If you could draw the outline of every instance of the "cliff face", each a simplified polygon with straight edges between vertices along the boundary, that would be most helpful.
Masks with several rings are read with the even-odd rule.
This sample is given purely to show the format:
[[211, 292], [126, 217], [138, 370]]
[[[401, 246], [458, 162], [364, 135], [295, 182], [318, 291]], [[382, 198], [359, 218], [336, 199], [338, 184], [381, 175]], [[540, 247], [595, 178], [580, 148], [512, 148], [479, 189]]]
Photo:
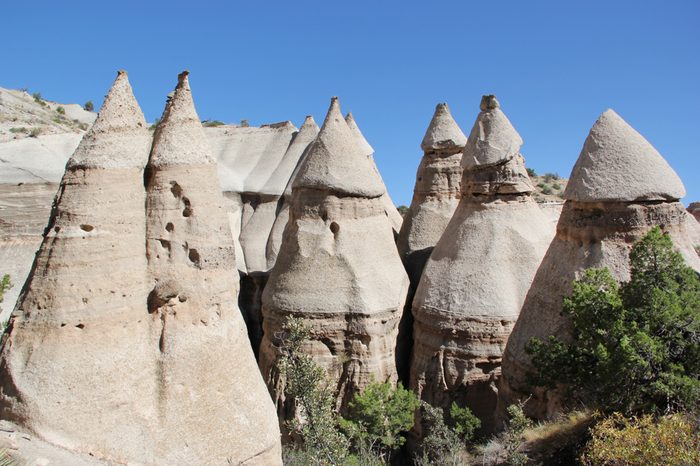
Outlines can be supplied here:
[[301, 317], [312, 330], [312, 339], [304, 348], [338, 385], [338, 407], [344, 408], [352, 395], [374, 380], [396, 380], [395, 346], [399, 322], [408, 281], [395, 248], [391, 226], [380, 198], [385, 190], [370, 160], [361, 151], [340, 113], [338, 103], [334, 100], [320, 132], [293, 183], [289, 219], [277, 259], [264, 292], [262, 302], [264, 334], [260, 350], [260, 368], [276, 403], [281, 421], [294, 416], [293, 405], [284, 399], [284, 382], [276, 366], [279, 356], [278, 335], [287, 316]]

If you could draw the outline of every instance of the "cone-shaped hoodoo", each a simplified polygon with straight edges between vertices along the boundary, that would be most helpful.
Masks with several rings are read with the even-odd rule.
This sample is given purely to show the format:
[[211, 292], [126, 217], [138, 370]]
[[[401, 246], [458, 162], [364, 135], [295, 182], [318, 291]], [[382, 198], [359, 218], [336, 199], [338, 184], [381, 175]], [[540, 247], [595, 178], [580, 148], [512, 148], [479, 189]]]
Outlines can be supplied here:
[[423, 267], [435, 245], [443, 233], [459, 202], [462, 171], [461, 165], [462, 153], [467, 139], [453, 118], [446, 103], [441, 103], [436, 106], [434, 114], [421, 144], [424, 155], [417, 171], [413, 198], [408, 211], [405, 216], [397, 245], [414, 287], [418, 284]]
[[[379, 174], [373, 154], [374, 150], [368, 142], [360, 130], [351, 112], [346, 115], [345, 120], [356, 140], [362, 153], [367, 155], [373, 165], [375, 171]], [[380, 199], [391, 224], [395, 236], [399, 234], [403, 219], [390, 196], [386, 187], [380, 176], [384, 192]]]
[[413, 342], [412, 335], [413, 322], [410, 308], [424, 265], [453, 215], [461, 197], [460, 190], [462, 171], [461, 163], [462, 153], [467, 139], [453, 118], [446, 103], [439, 103], [436, 108], [421, 144], [424, 154], [417, 171], [412, 202], [404, 217], [397, 241], [397, 246], [410, 280], [410, 286], [405, 310], [400, 327], [398, 353], [401, 358], [399, 362], [399, 376], [407, 386], [409, 382], [409, 361]]
[[557, 232], [536, 275], [504, 354], [503, 377], [499, 391], [499, 414], [503, 414], [508, 405], [532, 396], [525, 406], [526, 413], [541, 419], [549, 417], [560, 411], [564, 399], [560, 391], [535, 388], [527, 384], [527, 374], [534, 369], [524, 346], [532, 337], [545, 338], [551, 335], [566, 339], [570, 332], [569, 321], [561, 314], [563, 298], [570, 294], [572, 281], [588, 267], [608, 267], [617, 280], [629, 280], [628, 254], [634, 243], [657, 224], [670, 234], [676, 247], [691, 267], [700, 270], [700, 260], [688, 238], [687, 221], [683, 206], [676, 200], [686, 192], [678, 177], [653, 147], [613, 111], [609, 110], [602, 114], [591, 130], [571, 175], [564, 196], [566, 200], [557, 228]]
[[269, 236], [266, 248], [267, 265], [270, 270], [273, 267], [277, 257], [281, 245], [283, 232], [289, 218], [289, 211], [292, 194], [292, 185], [298, 171], [320, 129], [311, 115], [308, 115], [289, 148], [289, 152], [299, 153], [296, 164], [293, 169], [284, 190], [282, 198], [282, 206], [276, 217]]
[[148, 319], [156, 339], [157, 387], [157, 403], [154, 410], [162, 430], [159, 440], [160, 462], [168, 464], [220, 464], [253, 461], [257, 464], [281, 464], [280, 439], [273, 406], [256, 365], [236, 299], [238, 288], [234, 249], [223, 199], [217, 180], [216, 164], [210, 153], [202, 126], [195, 110], [186, 71], [180, 77], [174, 93], [167, 103], [160, 123], [156, 131], [147, 170], [146, 183], [147, 246], [149, 271], [152, 278], [152, 290], [148, 297]]
[[288, 316], [300, 317], [311, 328], [312, 338], [303, 348], [338, 383], [338, 406], [342, 409], [356, 392], [372, 381], [396, 380], [395, 349], [399, 320], [403, 307], [408, 281], [395, 247], [390, 225], [379, 197], [383, 194], [382, 182], [367, 155], [362, 153], [340, 112], [338, 101], [334, 97], [321, 130], [306, 156], [294, 181], [288, 221], [278, 256], [263, 294], [263, 318], [264, 334], [260, 350], [260, 366], [277, 406], [281, 421], [294, 416], [293, 405], [283, 394], [284, 381], [277, 367], [280, 330]]
[[[282, 234], [288, 218], [289, 202], [293, 173], [297, 171], [304, 153], [317, 134], [319, 129], [312, 117], [308, 116], [299, 131], [295, 133], [281, 161], [268, 180], [260, 193], [249, 193], [244, 196], [251, 198], [250, 207], [253, 213], [247, 218], [239, 236], [241, 245], [247, 260], [247, 271], [241, 274], [241, 289], [239, 297], [239, 304], [245, 319], [251, 341], [256, 357], [262, 336], [261, 298], [270, 270], [274, 264], [281, 242]], [[289, 195], [284, 194], [289, 185]]]
[[423, 399], [434, 405], [449, 409], [452, 402], [469, 407], [481, 420], [484, 431], [493, 430], [502, 352], [531, 282], [553, 234], [552, 228], [530, 195], [532, 189], [519, 149], [523, 141], [498, 106], [493, 96], [485, 96], [482, 107], [465, 147], [463, 157], [462, 198], [453, 216], [427, 262], [413, 301], [414, 343], [411, 371], [411, 385]]
[[152, 344], [145, 305], [147, 294], [143, 174], [151, 139], [142, 113], [134, 97], [125, 72], [119, 72], [96, 120], [68, 162], [39, 251], [5, 334], [0, 362], [0, 402], [3, 418], [11, 420], [52, 443], [114, 461], [155, 462], [153, 409], [157, 399], [155, 354], [158, 346]]

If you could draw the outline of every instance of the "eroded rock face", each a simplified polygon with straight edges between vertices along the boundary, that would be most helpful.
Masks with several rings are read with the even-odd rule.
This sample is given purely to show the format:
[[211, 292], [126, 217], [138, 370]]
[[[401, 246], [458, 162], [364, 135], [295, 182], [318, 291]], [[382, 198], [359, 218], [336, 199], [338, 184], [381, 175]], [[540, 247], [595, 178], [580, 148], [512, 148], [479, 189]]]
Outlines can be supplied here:
[[538, 266], [553, 235], [551, 225], [530, 195], [532, 189], [519, 151], [522, 140], [491, 96], [485, 96], [486, 105], [478, 117], [464, 150], [463, 161], [462, 198], [452, 218], [426, 264], [413, 303], [414, 329], [414, 344], [411, 371], [411, 386], [426, 402], [449, 409], [453, 401], [468, 407], [481, 419], [483, 431], [494, 430], [497, 391], [502, 353]]
[[338, 102], [334, 98], [322, 129], [294, 180], [288, 221], [278, 256], [263, 295], [264, 335], [260, 350], [260, 367], [277, 407], [280, 420], [288, 419], [294, 415], [292, 404], [285, 404], [283, 391], [284, 383], [276, 366], [279, 354], [277, 337], [287, 316], [301, 317], [312, 330], [312, 339], [304, 348], [327, 372], [329, 377], [337, 381], [339, 407], [344, 408], [352, 395], [372, 381], [396, 380], [395, 349], [398, 326], [408, 281], [395, 248], [391, 227], [380, 198], [384, 191], [382, 182], [368, 157], [362, 153], [340, 112]]
[[126, 74], [120, 71], [95, 123], [68, 162], [40, 248], [3, 340], [0, 368], [1, 378], [0, 395], [1, 415], [55, 444], [118, 461], [133, 460], [148, 463], [155, 461], [154, 407], [157, 399], [156, 352], [145, 306], [148, 293], [146, 267], [143, 173], [151, 141], [142, 112], [133, 96]]
[[220, 188], [216, 182], [216, 163], [211, 154], [193, 104], [186, 72], [181, 74], [174, 95], [169, 99], [156, 133], [146, 173], [146, 192], [148, 270], [154, 283], [148, 298], [148, 322], [157, 340], [154, 353], [157, 369], [157, 402], [154, 409], [164, 436], [160, 438], [158, 458], [166, 464], [200, 463], [223, 464], [227, 461], [277, 465], [281, 462], [280, 439], [273, 408], [248, 343], [245, 325], [236, 304], [238, 288], [234, 249]]
[[694, 218], [699, 222], [700, 222], [700, 202], [693, 202], [691, 203], [690, 203], [687, 209], [688, 212], [693, 215]]
[[[503, 375], [499, 391], [499, 413], [502, 417], [508, 405], [532, 396], [525, 406], [525, 411], [534, 418], [545, 419], [560, 412], [564, 399], [561, 391], [536, 389], [527, 384], [526, 377], [534, 369], [524, 347], [531, 338], [545, 338], [551, 335], [565, 339], [570, 335], [570, 321], [561, 314], [563, 298], [570, 294], [572, 281], [588, 267], [609, 268], [615, 278], [621, 281], [628, 280], [630, 275], [628, 255], [635, 242], [657, 225], [670, 234], [675, 246], [691, 267], [700, 271], [700, 260], [689, 239], [687, 227], [687, 215], [682, 205], [672, 199], [685, 191], [667, 164], [650, 145], [610, 109], [599, 118], [588, 137], [570, 179], [565, 196], [566, 200], [557, 227], [557, 232], [537, 272], [507, 345], [503, 361]], [[608, 167], [628, 184], [622, 187], [602, 174]], [[618, 164], [620, 158], [627, 160], [624, 168]]]

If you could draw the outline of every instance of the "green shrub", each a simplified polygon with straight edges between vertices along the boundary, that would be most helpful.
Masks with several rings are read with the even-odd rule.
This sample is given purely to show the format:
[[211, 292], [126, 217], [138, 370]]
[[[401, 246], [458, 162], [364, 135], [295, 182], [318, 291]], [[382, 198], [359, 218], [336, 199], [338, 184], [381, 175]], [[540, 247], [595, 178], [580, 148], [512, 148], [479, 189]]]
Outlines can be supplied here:
[[547, 340], [532, 339], [525, 350], [531, 355], [536, 370], [529, 378], [534, 385], [553, 387], [559, 383], [566, 384], [571, 401], [594, 405], [605, 412], [621, 411], [625, 414], [690, 410], [697, 410], [700, 403], [700, 280], [694, 270], [685, 265], [682, 256], [674, 250], [670, 237], [656, 227], [637, 243], [630, 252], [631, 277], [629, 282], [618, 284], [607, 269], [589, 269], [573, 284], [572, 295], [564, 299], [563, 313], [571, 319], [572, 339], [564, 341], [552, 336]]
[[220, 126], [225, 124], [221, 121], [215, 120], [204, 120], [203, 119], [202, 124], [204, 127], [215, 127]]
[[552, 189], [549, 185], [540, 183], [540, 185], [543, 194], [548, 195], [552, 194]]
[[460, 438], [465, 443], [472, 440], [477, 429], [481, 428], [481, 422], [472, 412], [468, 407], [459, 407], [455, 401], [451, 405], [449, 413], [449, 423]]
[[419, 453], [414, 456], [414, 463], [419, 466], [440, 465], [458, 465], [465, 464], [466, 452], [463, 443], [456, 432], [447, 425], [444, 414], [442, 409], [421, 401], [421, 418], [422, 438], [418, 449]]
[[29, 136], [35, 138], [39, 136], [42, 132], [42, 129], [38, 127], [31, 129]]
[[35, 102], [41, 104], [41, 105], [45, 105], [45, 103], [42, 97], [40, 92], [36, 92], [32, 94], [32, 96]]
[[545, 173], [543, 176], [545, 180], [545, 182], [549, 183], [555, 180], [559, 180], [561, 178], [560, 177], [557, 173], [553, 173], [549, 172], [550, 173]]
[[11, 283], [11, 279], [9, 274], [4, 274], [1, 280], [0, 281], [0, 303], [2, 303], [4, 299], [4, 296], [5, 292], [13, 287], [13, 284]]
[[65, 115], [65, 108], [61, 106], [58, 106], [55, 111], [61, 115]]
[[413, 428], [416, 409], [420, 406], [420, 402], [414, 393], [403, 388], [400, 382], [397, 387], [388, 381], [383, 383], [373, 383], [369, 385], [360, 393], [356, 394], [350, 402], [346, 419], [342, 419], [340, 425], [354, 443], [363, 445], [365, 449], [375, 451], [383, 461], [387, 461], [406, 441], [403, 433]]
[[405, 216], [409, 209], [408, 207], [404, 205], [401, 205], [397, 207], [398, 212], [400, 213], [402, 217]]
[[562, 189], [562, 185], [558, 183], [553, 183], [552, 185], [552, 189], [558, 191]]
[[13, 133], [27, 133], [28, 131], [29, 130], [25, 127], [12, 127], [14, 128], [10, 128], [10, 132]]
[[90, 100], [86, 102], [83, 107], [84, 109], [85, 110], [90, 112], [94, 111], [94, 105], [92, 101]]
[[280, 348], [282, 355], [278, 363], [281, 374], [286, 378], [285, 395], [294, 401], [298, 410], [298, 416], [288, 423], [291, 432], [302, 439], [303, 445], [295, 454], [307, 458], [310, 463], [319, 465], [334, 464], [342, 464], [348, 455], [349, 441], [339, 429], [339, 417], [335, 410], [335, 396], [324, 370], [314, 362], [312, 358], [301, 350], [303, 343], [310, 338], [310, 331], [300, 318], [288, 317], [283, 326]]
[[681, 414], [674, 414], [656, 418], [650, 414], [641, 417], [625, 418], [618, 412], [598, 422], [591, 430], [592, 438], [587, 445], [581, 457], [581, 463], [588, 465], [700, 465], [700, 433], [697, 425]]
[[533, 177], [537, 176], [537, 174], [535, 170], [531, 168], [526, 168], [528, 176]]
[[240, 122], [240, 126], [243, 127], [249, 127], [249, 121], [246, 119], [242, 119]]

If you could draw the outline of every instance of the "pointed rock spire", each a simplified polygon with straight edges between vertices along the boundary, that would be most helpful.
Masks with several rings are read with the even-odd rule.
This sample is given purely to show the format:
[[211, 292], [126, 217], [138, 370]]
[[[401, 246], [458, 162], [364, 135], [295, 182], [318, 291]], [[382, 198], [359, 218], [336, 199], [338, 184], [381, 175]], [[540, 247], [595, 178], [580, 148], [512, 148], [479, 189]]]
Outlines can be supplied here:
[[564, 194], [564, 199], [582, 202], [651, 200], [677, 200], [685, 196], [685, 189], [682, 182], [675, 172], [652, 145], [626, 122], [613, 109], [608, 109], [600, 116], [591, 129], [572, 172]]
[[[274, 410], [246, 336], [246, 327], [237, 305], [239, 283], [229, 220], [217, 175], [217, 168], [195, 110], [185, 72], [181, 74], [173, 97], [167, 102], [161, 123], [155, 134], [146, 180], [146, 247], [152, 287], [148, 297], [148, 319], [158, 343], [153, 352], [158, 364], [157, 403], [154, 409], [160, 422], [159, 457], [157, 463], [221, 464], [227, 461], [246, 462], [253, 458], [261, 464], [280, 464], [279, 431]], [[176, 447], [186, 441], [189, 445], [185, 452]], [[234, 372], [240, 376], [233, 379], [229, 376]], [[214, 430], [221, 435], [209, 435]]]
[[426, 262], [412, 304], [412, 314], [414, 318], [414, 340], [409, 385], [427, 402], [447, 409], [453, 401], [466, 404], [481, 420], [484, 431], [488, 432], [496, 427], [494, 416], [501, 359], [504, 346], [516, 321], [535, 274], [554, 232], [535, 201], [527, 194], [531, 188], [519, 149], [522, 141], [498, 107], [494, 96], [484, 96], [481, 108], [464, 153], [479, 164], [464, 165], [461, 200]]
[[201, 122], [196, 112], [188, 79], [189, 71], [184, 71], [178, 75], [178, 83], [173, 93], [169, 96], [159, 124], [154, 135], [153, 150], [150, 157], [149, 164], [153, 166], [180, 165], [185, 164], [189, 165], [208, 164], [215, 163], [210, 151]]
[[317, 138], [309, 152], [293, 184], [293, 188], [306, 188], [326, 190], [353, 196], [380, 197], [385, 191], [382, 181], [369, 158], [362, 151], [356, 141], [355, 137], [342, 116], [339, 103], [337, 97], [333, 97], [326, 117]]
[[348, 112], [345, 117], [345, 121], [355, 137], [360, 148], [363, 154], [370, 155], [374, 153], [374, 149], [373, 148], [366, 139], [360, 130], [352, 114], [352, 112]]
[[143, 170], [151, 139], [140, 109], [133, 96], [125, 72], [120, 72], [100, 111], [95, 124], [85, 136], [65, 170], [42, 242], [10, 323], [3, 337], [0, 373], [3, 384], [0, 403], [4, 419], [13, 419], [23, 427], [59, 446], [92, 453], [106, 462], [151, 462], [154, 442], [154, 417], [144, 413], [152, 413], [156, 395], [156, 363], [157, 343], [152, 340], [145, 303], [148, 295], [146, 265]]
[[424, 152], [454, 148], [463, 148], [467, 142], [467, 138], [457, 124], [451, 114], [447, 103], [440, 103], [436, 105], [435, 112], [421, 143], [421, 148]]
[[107, 95], [94, 123], [84, 136], [76, 150], [67, 163], [67, 168], [143, 168], [146, 162], [142, 148], [143, 140], [149, 137], [145, 119], [140, 107], [134, 96], [126, 72], [120, 69], [114, 82]]
[[524, 159], [519, 150], [523, 143], [522, 139], [500, 108], [495, 96], [491, 95], [484, 95], [480, 105], [481, 110], [474, 125], [466, 144], [462, 159], [462, 166], [464, 170], [462, 182], [462, 191], [463, 195], [480, 194], [520, 194], [529, 193], [534, 190], [524, 165]]

